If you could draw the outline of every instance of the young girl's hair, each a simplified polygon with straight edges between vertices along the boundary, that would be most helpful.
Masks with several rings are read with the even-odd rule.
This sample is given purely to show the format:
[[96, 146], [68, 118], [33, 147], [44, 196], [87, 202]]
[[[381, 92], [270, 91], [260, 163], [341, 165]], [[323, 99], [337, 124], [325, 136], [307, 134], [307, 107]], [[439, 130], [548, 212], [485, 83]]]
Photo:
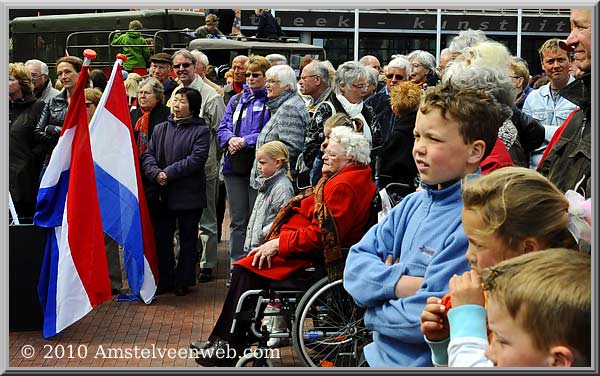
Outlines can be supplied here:
[[324, 129], [328, 129], [330, 130], [338, 126], [346, 126], [351, 128], [358, 133], [362, 133], [364, 125], [362, 121], [356, 118], [354, 119], [350, 118], [347, 114], [343, 113], [337, 113], [326, 120], [324, 124]]
[[291, 174], [290, 170], [289, 153], [287, 147], [282, 142], [278, 141], [272, 141], [266, 143], [257, 149], [257, 152], [261, 152], [266, 154], [269, 157], [275, 160], [281, 160], [283, 165], [287, 172], [287, 175], [290, 180], [293, 180]]
[[508, 247], [516, 250], [520, 241], [528, 237], [535, 237], [541, 244], [541, 249], [550, 248], [569, 248], [576, 249], [576, 243], [568, 228], [568, 216], [569, 202], [561, 192], [548, 180], [540, 174], [530, 169], [519, 167], [507, 167], [495, 171], [485, 176], [463, 181], [463, 193], [464, 209], [476, 211], [487, 227], [479, 230], [483, 234], [489, 235], [494, 234], [501, 238]]

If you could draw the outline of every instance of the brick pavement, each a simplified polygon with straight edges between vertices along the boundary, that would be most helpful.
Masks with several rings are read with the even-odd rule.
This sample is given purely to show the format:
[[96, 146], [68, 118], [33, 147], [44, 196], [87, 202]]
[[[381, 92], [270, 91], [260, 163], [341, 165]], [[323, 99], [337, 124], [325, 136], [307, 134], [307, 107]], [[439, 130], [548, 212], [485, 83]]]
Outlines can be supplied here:
[[[207, 338], [220, 312], [226, 291], [226, 283], [229, 273], [227, 230], [223, 234], [224, 240], [219, 243], [219, 259], [217, 268], [213, 272], [214, 280], [192, 287], [188, 295], [179, 298], [172, 294], [160, 295], [150, 306], [139, 302], [117, 302], [114, 297], [68, 328], [61, 334], [49, 340], [44, 340], [41, 331], [9, 332], [9, 368], [34, 367], [199, 367], [193, 359], [174, 355], [160, 356], [157, 349], [172, 351], [186, 351], [191, 340]], [[302, 366], [302, 362], [295, 356], [292, 347], [280, 348], [281, 359], [273, 359], [273, 365], [281, 367]], [[133, 356], [110, 359], [108, 349], [128, 349]], [[33, 346], [36, 355], [26, 360], [22, 353], [23, 346]], [[134, 357], [135, 347], [157, 354], [157, 358], [149, 358], [149, 353]], [[228, 223], [224, 223], [224, 229], [228, 228]]]

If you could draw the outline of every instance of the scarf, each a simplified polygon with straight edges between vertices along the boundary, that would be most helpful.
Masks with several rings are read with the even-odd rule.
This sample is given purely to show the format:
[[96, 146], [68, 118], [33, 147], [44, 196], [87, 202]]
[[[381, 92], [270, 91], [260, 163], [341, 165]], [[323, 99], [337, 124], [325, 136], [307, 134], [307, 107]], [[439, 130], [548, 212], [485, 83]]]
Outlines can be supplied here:
[[357, 118], [361, 120], [363, 124], [363, 134], [368, 141], [371, 146], [372, 143], [372, 137], [371, 133], [370, 126], [362, 114], [363, 107], [364, 101], [359, 102], [361, 103], [354, 104], [350, 102], [341, 94], [336, 94], [336, 97], [344, 109], [347, 114], [352, 118]]
[[267, 241], [278, 237], [281, 229], [282, 225], [286, 223], [295, 208], [300, 206], [302, 201], [314, 193], [314, 214], [319, 226], [322, 241], [324, 249], [325, 267], [327, 271], [329, 281], [332, 282], [338, 280], [343, 277], [344, 263], [344, 258], [342, 253], [335, 220], [326, 206], [323, 197], [324, 187], [327, 181], [335, 176], [321, 178], [314, 189], [310, 188], [289, 200], [279, 211], [265, 239]]
[[138, 151], [138, 156], [140, 156], [146, 151], [149, 140], [149, 127], [150, 111], [145, 111], [140, 108], [142, 115], [136, 122], [135, 127], [136, 140]]
[[236, 93], [240, 93], [243, 89], [243, 82], [241, 85], [238, 83], [234, 81], [232, 83], [233, 89], [234, 89]]

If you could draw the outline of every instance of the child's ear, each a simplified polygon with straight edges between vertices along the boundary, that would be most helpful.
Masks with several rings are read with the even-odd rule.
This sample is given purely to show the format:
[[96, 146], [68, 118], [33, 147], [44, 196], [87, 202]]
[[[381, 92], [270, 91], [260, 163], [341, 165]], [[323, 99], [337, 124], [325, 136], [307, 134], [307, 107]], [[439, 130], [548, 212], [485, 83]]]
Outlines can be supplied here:
[[573, 366], [574, 362], [574, 356], [573, 351], [569, 348], [565, 346], [559, 345], [561, 346], [554, 346], [550, 348], [550, 355], [552, 358], [552, 362], [551, 367], [569, 367]]
[[477, 140], [473, 142], [472, 141], [468, 159], [468, 163], [473, 164], [479, 165], [482, 159], [486, 149], [485, 141], [481, 140]]

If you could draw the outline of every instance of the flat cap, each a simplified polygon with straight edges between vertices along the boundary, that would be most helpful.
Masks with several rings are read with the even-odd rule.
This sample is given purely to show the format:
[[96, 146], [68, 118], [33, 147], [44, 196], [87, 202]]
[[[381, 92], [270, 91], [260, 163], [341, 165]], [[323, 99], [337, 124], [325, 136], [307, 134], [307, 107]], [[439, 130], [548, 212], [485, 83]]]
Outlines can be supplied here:
[[150, 58], [150, 62], [161, 63], [166, 63], [170, 65], [172, 64], [172, 59], [171, 55], [167, 53], [161, 52], [162, 53], [157, 53], [151, 56]]

